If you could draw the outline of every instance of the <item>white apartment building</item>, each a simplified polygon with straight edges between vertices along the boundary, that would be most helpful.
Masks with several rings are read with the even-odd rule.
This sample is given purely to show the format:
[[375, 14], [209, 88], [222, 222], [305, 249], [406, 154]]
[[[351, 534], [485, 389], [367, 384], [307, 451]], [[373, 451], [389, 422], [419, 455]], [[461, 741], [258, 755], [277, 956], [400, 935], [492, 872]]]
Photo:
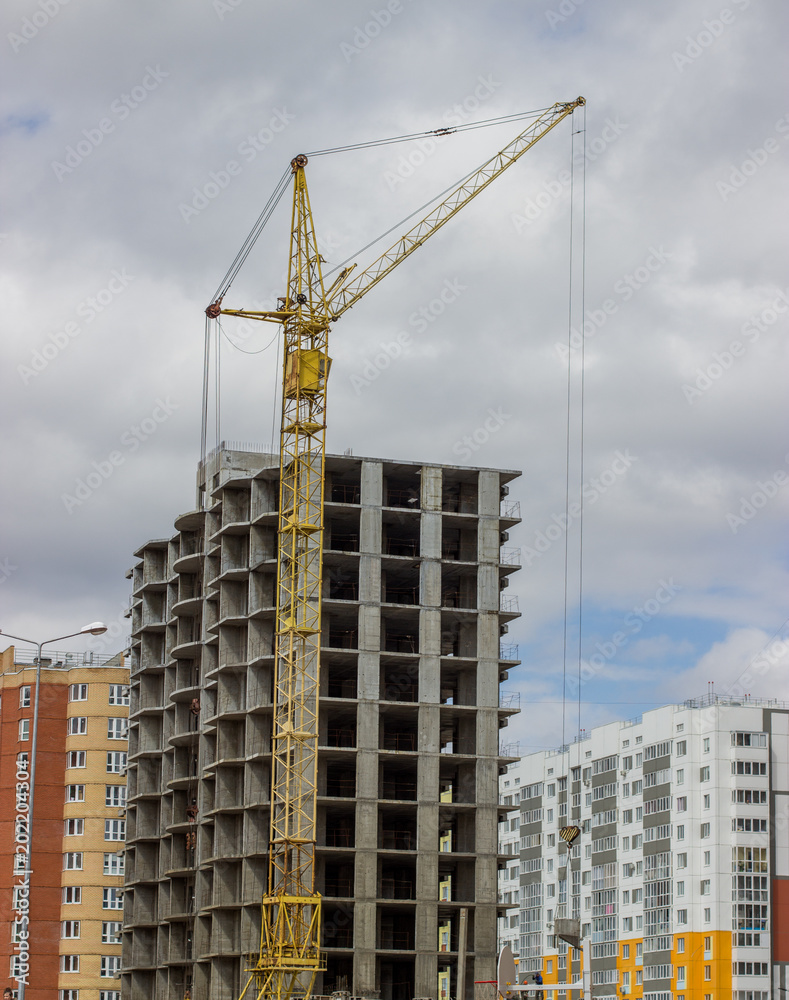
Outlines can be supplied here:
[[[532, 754], [509, 767], [501, 779], [501, 796], [519, 807], [519, 934], [516, 948], [521, 980], [540, 970], [547, 984], [580, 973], [580, 955], [557, 937], [556, 920], [577, 919], [580, 935], [591, 939], [592, 988], [595, 997], [629, 996], [641, 1000], [766, 1000], [786, 997], [789, 959], [789, 704], [708, 697], [647, 712], [641, 718], [597, 727], [587, 738], [557, 750]], [[577, 825], [583, 831], [569, 854], [558, 833], [566, 825]], [[499, 825], [501, 853], [512, 840], [509, 820]], [[499, 882], [500, 893], [513, 893], [510, 864]], [[502, 944], [513, 938], [502, 921], [499, 926]]]

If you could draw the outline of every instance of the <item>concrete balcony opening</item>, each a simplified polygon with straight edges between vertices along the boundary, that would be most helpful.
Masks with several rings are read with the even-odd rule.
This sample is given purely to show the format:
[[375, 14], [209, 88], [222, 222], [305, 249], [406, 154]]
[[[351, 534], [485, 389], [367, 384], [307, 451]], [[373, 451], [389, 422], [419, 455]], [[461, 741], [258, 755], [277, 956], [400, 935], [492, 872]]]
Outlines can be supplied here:
[[359, 505], [361, 492], [360, 483], [360, 473], [355, 469], [347, 472], [331, 471], [327, 473], [326, 494], [326, 499], [332, 503]]
[[403, 508], [418, 511], [421, 506], [420, 498], [421, 492], [421, 477], [412, 470], [407, 473], [391, 474], [384, 476], [384, 492], [383, 507]]
[[420, 529], [419, 518], [404, 518], [391, 511], [384, 511], [382, 515], [383, 542], [382, 551], [385, 556], [394, 556], [414, 558], [420, 555]]
[[442, 524], [442, 560], [450, 561], [473, 562], [477, 561], [477, 528], [475, 523], [458, 525], [455, 519], [444, 518]]
[[[323, 882], [322, 895], [327, 897], [348, 898], [353, 898], [355, 877], [353, 864], [349, 862], [338, 862], [327, 860], [324, 866], [322, 884]], [[319, 886], [321, 882], [320, 876], [318, 882]]]
[[418, 605], [420, 601], [420, 578], [419, 563], [403, 567], [391, 566], [382, 570], [382, 581], [381, 602], [389, 604]]
[[418, 702], [418, 664], [412, 660], [387, 658], [381, 665], [380, 674], [380, 697], [381, 701]]
[[417, 797], [417, 767], [409, 761], [406, 765], [396, 761], [391, 762], [387, 761], [380, 765], [379, 798], [387, 800], [416, 801]]
[[443, 563], [441, 569], [441, 607], [472, 609], [477, 609], [477, 569], [467, 569], [454, 566], [450, 563]]
[[358, 563], [351, 565], [342, 564], [328, 565], [324, 567], [324, 597], [332, 600], [357, 601], [359, 594], [359, 570]]
[[412, 1000], [414, 993], [415, 971], [415, 958], [400, 958], [396, 960], [389, 960], [379, 956], [377, 960], [377, 981], [380, 985], [380, 1000]]
[[357, 661], [355, 657], [343, 656], [339, 653], [326, 654], [322, 659], [321, 670], [321, 696], [335, 698], [356, 699], [357, 695]]
[[379, 817], [378, 846], [380, 850], [414, 852], [417, 848], [417, 826], [416, 807], [397, 807], [388, 808], [379, 804]]
[[378, 894], [379, 899], [398, 900], [416, 900], [416, 863], [408, 864], [399, 863], [395, 864], [379, 861], [378, 868]]
[[453, 470], [445, 469], [442, 480], [442, 510], [449, 513], [457, 513], [476, 514], [478, 509], [478, 473], [467, 470]]
[[356, 769], [354, 760], [353, 764], [327, 762], [325, 769], [325, 777], [324, 781], [319, 780], [319, 793], [328, 797], [347, 798], [354, 798], [356, 794]]
[[327, 518], [324, 534], [324, 549], [331, 551], [354, 553], [359, 551], [360, 535], [360, 522], [359, 509], [348, 511], [332, 511], [331, 516]]

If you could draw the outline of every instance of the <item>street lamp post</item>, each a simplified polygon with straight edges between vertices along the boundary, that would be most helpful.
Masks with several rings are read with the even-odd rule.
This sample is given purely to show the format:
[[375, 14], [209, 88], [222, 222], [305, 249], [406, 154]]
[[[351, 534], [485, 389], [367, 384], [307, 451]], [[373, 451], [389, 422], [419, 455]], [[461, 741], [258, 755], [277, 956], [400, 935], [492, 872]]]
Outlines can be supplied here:
[[[33, 818], [39, 712], [39, 701], [42, 661], [42, 650], [44, 646], [84, 634], [99, 635], [107, 632], [107, 627], [102, 622], [95, 622], [83, 627], [77, 632], [36, 643], [32, 640], [14, 635], [0, 630], [0, 636], [37, 645], [35, 693], [33, 721], [33, 730], [30, 757], [27, 838], [22, 890], [19, 894], [22, 899], [27, 901], [29, 914], [31, 876], [32, 872]], [[23, 977], [19, 982], [18, 999], [24, 1000], [26, 983]], [[23, 943], [27, 943], [29, 952], [29, 921], [26, 930], [21, 936]], [[28, 958], [28, 969], [31, 964]]]

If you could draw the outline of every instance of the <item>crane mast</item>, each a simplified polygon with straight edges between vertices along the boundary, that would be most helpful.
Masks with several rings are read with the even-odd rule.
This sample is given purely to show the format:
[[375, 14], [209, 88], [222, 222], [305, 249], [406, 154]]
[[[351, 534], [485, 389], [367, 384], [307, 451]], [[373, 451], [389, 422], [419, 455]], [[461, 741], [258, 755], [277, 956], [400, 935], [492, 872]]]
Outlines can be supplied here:
[[344, 313], [556, 125], [586, 101], [580, 96], [576, 101], [554, 104], [508, 145], [455, 188], [429, 215], [420, 221], [364, 271], [352, 278], [353, 265], [343, 270], [327, 292], [324, 285], [305, 176], [306, 155], [298, 155], [291, 163], [294, 183], [287, 293], [276, 310], [263, 312], [222, 308], [221, 298], [207, 307], [207, 316], [234, 315], [282, 324], [284, 336], [280, 446], [280, 495], [278, 531], [277, 599], [268, 885], [262, 904], [260, 947], [239, 1000], [288, 1000], [310, 996], [317, 973], [324, 967], [320, 952], [321, 898], [315, 887], [315, 863], [325, 447], [329, 327]]

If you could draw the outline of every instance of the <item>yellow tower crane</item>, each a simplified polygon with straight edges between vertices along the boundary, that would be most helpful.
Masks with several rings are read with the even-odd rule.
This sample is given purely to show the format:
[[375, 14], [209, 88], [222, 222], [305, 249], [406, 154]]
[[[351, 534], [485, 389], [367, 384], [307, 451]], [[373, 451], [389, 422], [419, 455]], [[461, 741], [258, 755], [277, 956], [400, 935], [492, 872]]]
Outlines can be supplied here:
[[287, 292], [273, 312], [225, 309], [220, 297], [205, 310], [209, 318], [230, 315], [282, 324], [284, 335], [280, 445], [280, 487], [275, 672], [268, 886], [262, 901], [260, 949], [239, 999], [280, 1000], [310, 996], [317, 973], [323, 968], [320, 950], [321, 897], [315, 888], [315, 867], [319, 677], [322, 573], [324, 476], [329, 328], [341, 316], [552, 129], [586, 102], [581, 96], [573, 102], [553, 104], [511, 142], [454, 189], [434, 210], [409, 230], [368, 268], [353, 278], [354, 265], [344, 268], [328, 289], [324, 285], [305, 176], [306, 155], [296, 156], [291, 163], [294, 186]]

